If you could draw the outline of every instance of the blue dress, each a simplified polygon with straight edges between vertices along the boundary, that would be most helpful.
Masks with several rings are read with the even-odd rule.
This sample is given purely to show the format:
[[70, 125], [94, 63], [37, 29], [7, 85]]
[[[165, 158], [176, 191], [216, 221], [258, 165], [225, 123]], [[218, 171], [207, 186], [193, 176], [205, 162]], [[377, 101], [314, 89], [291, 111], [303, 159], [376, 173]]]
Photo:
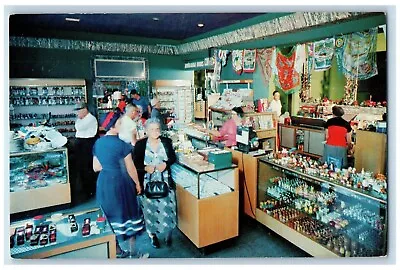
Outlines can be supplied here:
[[135, 184], [128, 174], [124, 162], [124, 158], [131, 153], [131, 147], [120, 139], [115, 135], [106, 135], [97, 140], [93, 149], [93, 155], [97, 157], [102, 167], [97, 182], [97, 186], [96, 197], [97, 201], [102, 208], [106, 216], [109, 221], [114, 232], [119, 239], [126, 239], [136, 234], [144, 229], [144, 222], [140, 215], [136, 192]]

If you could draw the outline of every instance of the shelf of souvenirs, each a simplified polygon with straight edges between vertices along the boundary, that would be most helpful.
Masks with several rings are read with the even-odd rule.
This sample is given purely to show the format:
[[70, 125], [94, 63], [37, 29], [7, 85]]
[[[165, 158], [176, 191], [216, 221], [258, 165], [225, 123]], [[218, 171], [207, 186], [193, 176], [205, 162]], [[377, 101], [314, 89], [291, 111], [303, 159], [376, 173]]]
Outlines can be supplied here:
[[[374, 106], [361, 106], [343, 105], [339, 105], [344, 111], [346, 116], [347, 115], [369, 114], [372, 115], [382, 115], [387, 112], [386, 101], [382, 103], [368, 103], [370, 104], [374, 104]], [[332, 115], [332, 107], [338, 104], [336, 104], [329, 102], [314, 102], [310, 103], [300, 103], [300, 110], [303, 114], [312, 115], [316, 115], [316, 117], [322, 117], [325, 115]]]
[[63, 96], [55, 97], [51, 97], [48, 96], [44, 97], [25, 97], [19, 98], [21, 97], [13, 98], [11, 96], [10, 102], [14, 107], [17, 106], [17, 107], [28, 106], [69, 106], [74, 105], [80, 102], [85, 100], [84, 96], [78, 97]]
[[56, 87], [58, 86], [52, 87], [28, 87], [10, 86], [10, 97], [32, 97], [53, 96], [58, 97], [62, 96], [75, 97], [85, 97], [85, 89], [82, 87]]
[[276, 154], [270, 153], [268, 156], [260, 158], [260, 161], [268, 164], [272, 166], [272, 168], [295, 176], [302, 179], [319, 183], [325, 183], [335, 187], [347, 190], [379, 202], [383, 204], [387, 204], [387, 185], [386, 176], [382, 174], [376, 174], [375, 176], [370, 172], [363, 171], [356, 173], [355, 168], [341, 169], [334, 168], [332, 163], [329, 167], [326, 163], [322, 164], [316, 160], [297, 154], [291, 154], [289, 155], [287, 151], [277, 152]]
[[50, 118], [51, 119], [67, 119], [76, 118], [76, 114], [75, 113], [67, 114], [52, 114], [50, 115], [47, 113], [40, 114], [36, 113], [18, 113], [20, 114], [16, 114], [10, 115], [10, 120], [45, 120]]
[[370, 226], [348, 216], [342, 218], [340, 214], [336, 212], [326, 213], [326, 208], [318, 209], [314, 212], [305, 210], [278, 199], [267, 196], [265, 200], [260, 202], [256, 212], [263, 213], [283, 225], [300, 234], [333, 253], [335, 255], [341, 257], [363, 257], [380, 256], [385, 254], [384, 231], [385, 229], [382, 222], [378, 222], [381, 226], [375, 229]]

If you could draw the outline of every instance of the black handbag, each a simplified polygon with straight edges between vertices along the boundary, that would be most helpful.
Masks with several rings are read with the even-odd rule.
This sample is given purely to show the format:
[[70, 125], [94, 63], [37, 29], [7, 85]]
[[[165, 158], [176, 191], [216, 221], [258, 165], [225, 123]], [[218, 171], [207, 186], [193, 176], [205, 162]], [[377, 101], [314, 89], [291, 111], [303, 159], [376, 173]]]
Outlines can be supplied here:
[[147, 198], [152, 199], [157, 199], [167, 197], [169, 193], [169, 186], [164, 180], [163, 173], [161, 173], [161, 181], [159, 180], [151, 181], [151, 178], [152, 174], [150, 174], [150, 178], [148, 182], [146, 183], [144, 193]]

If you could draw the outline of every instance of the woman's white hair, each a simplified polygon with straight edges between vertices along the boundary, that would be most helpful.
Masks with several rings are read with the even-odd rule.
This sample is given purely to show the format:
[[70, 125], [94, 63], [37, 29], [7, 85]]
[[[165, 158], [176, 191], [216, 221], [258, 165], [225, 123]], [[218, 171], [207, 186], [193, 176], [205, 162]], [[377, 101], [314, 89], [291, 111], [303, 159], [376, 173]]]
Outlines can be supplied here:
[[160, 127], [161, 127], [161, 123], [159, 119], [154, 117], [152, 118], [150, 118], [146, 120], [145, 124], [145, 128], [148, 129], [148, 127], [152, 124], [156, 124]]

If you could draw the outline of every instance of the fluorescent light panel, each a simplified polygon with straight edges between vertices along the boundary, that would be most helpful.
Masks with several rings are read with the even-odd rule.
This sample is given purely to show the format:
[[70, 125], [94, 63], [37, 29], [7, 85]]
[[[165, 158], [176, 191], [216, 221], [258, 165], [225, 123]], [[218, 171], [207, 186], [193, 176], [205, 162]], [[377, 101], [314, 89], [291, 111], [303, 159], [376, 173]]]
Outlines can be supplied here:
[[64, 19], [67, 21], [78, 22], [81, 20], [78, 18], [70, 18], [68, 17]]

